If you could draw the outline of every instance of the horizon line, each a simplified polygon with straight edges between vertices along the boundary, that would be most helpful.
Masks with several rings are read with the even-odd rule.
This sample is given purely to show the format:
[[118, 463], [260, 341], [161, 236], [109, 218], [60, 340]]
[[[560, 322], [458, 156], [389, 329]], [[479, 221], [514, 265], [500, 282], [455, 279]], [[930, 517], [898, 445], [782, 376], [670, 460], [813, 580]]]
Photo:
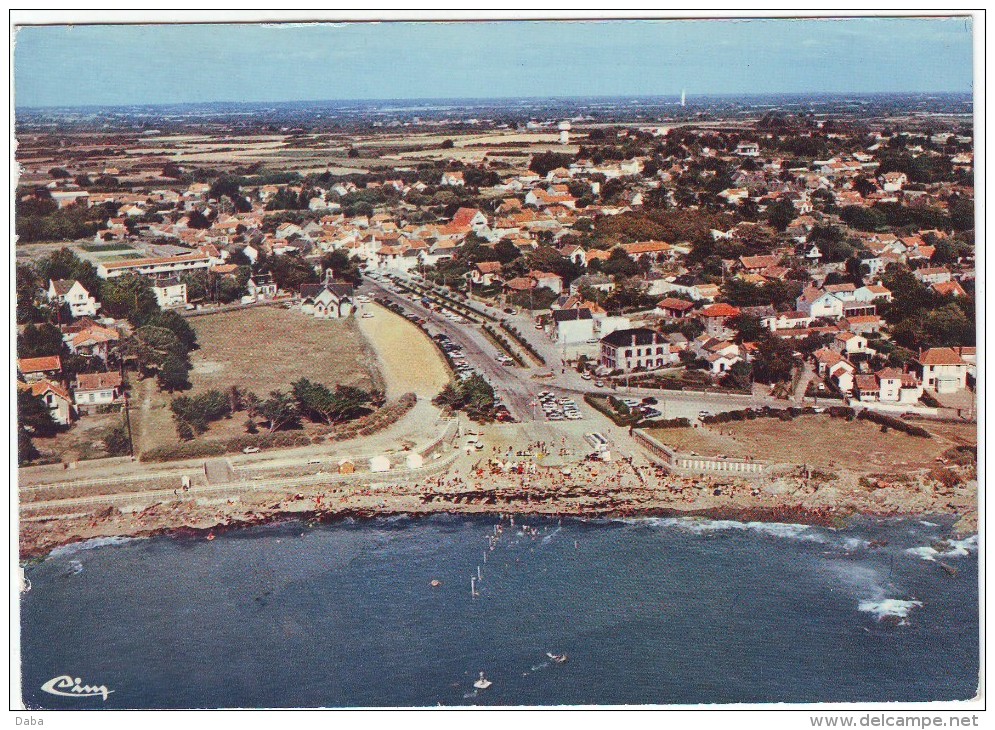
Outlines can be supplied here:
[[[164, 101], [124, 103], [120, 102], [106, 103], [23, 105], [14, 104], [14, 110], [75, 109], [127, 107], [155, 107], [187, 105], [234, 104], [286, 104], [358, 102], [501, 101], [607, 99], [664, 99], [673, 97], [679, 101], [681, 94], [676, 92], [664, 94], [639, 93], [610, 95], [603, 94], [539, 95], [522, 95], [487, 97], [465, 96], [421, 97], [368, 97], [346, 98], [262, 100], [234, 100]], [[689, 94], [688, 98], [717, 98], [726, 97], [755, 98], [771, 96], [869, 96], [896, 95], [969, 95], [973, 102], [974, 89], [958, 90], [823, 91], [716, 92]]]

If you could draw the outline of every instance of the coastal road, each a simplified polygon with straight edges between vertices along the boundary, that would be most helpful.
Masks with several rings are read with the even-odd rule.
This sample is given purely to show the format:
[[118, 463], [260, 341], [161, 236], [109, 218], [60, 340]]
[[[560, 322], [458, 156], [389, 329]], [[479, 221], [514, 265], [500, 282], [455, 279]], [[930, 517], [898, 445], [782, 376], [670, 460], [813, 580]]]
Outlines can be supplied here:
[[[685, 417], [694, 420], [700, 411], [718, 412], [766, 406], [785, 406], [784, 402], [767, 396], [666, 390], [634, 387], [611, 389], [595, 388], [592, 381], [586, 381], [573, 369], [560, 367], [560, 355], [555, 346], [544, 334], [534, 329], [529, 316], [519, 314], [513, 317], [479, 303], [474, 304], [498, 317], [506, 317], [517, 327], [522, 336], [546, 358], [550, 366], [521, 368], [501, 366], [494, 358], [498, 351], [486, 337], [477, 324], [453, 323], [440, 313], [423, 306], [419, 300], [386, 287], [382, 283], [367, 279], [370, 291], [383, 296], [424, 318], [434, 331], [441, 331], [462, 347], [469, 361], [486, 376], [519, 422], [533, 421], [533, 409], [530, 404], [538, 391], [545, 390], [580, 396], [589, 393], [639, 398], [655, 397], [661, 405], [656, 406], [669, 418]], [[416, 283], [423, 283], [409, 277], [400, 277]]]

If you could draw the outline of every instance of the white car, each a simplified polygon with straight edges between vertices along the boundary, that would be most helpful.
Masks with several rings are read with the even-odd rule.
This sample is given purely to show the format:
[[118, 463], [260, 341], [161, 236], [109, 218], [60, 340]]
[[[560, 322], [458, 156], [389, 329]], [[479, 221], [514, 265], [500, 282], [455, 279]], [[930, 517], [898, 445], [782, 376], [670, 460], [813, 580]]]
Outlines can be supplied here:
[[258, 447], [254, 446], [248, 446], [243, 449], [243, 454], [251, 454], [258, 453], [262, 450]]

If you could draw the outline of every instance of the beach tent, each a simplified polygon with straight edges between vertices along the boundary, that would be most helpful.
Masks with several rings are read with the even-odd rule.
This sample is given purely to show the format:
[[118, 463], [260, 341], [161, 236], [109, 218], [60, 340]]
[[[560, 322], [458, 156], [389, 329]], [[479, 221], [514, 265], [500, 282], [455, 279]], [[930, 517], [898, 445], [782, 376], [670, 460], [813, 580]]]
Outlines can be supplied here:
[[406, 464], [409, 469], [417, 469], [422, 467], [424, 463], [424, 457], [420, 454], [416, 452], [411, 452], [407, 454], [406, 460]]
[[385, 472], [390, 470], [391, 466], [388, 457], [384, 455], [379, 455], [370, 459], [369, 463], [371, 472]]

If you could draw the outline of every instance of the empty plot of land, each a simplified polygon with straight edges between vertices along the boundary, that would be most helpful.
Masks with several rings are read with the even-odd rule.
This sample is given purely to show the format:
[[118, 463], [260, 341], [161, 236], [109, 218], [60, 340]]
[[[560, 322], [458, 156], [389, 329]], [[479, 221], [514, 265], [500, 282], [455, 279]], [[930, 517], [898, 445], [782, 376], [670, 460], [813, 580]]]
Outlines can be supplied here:
[[270, 306], [195, 317], [189, 320], [197, 334], [200, 347], [190, 355], [193, 368], [190, 377], [194, 394], [213, 388], [224, 389], [234, 386], [264, 396], [274, 389], [287, 389], [292, 382], [303, 377], [330, 387], [339, 384], [368, 388], [372, 386], [371, 369], [373, 364], [366, 344], [353, 319], [335, 320], [317, 320], [299, 311]]
[[371, 318], [363, 318], [359, 320], [362, 331], [376, 351], [385, 382], [388, 397], [395, 397], [407, 392], [414, 392], [421, 399], [432, 399], [450, 379], [449, 371], [438, 349], [419, 328], [404, 318], [378, 305], [366, 306], [367, 311], [375, 315]]
[[935, 435], [931, 440], [915, 437], [890, 429], [885, 434], [879, 425], [860, 420], [849, 422], [824, 415], [811, 415], [784, 421], [773, 418], [759, 418], [752, 421], [733, 422], [697, 428], [661, 429], [653, 431], [653, 435], [660, 441], [681, 451], [710, 456], [723, 455], [767, 460], [772, 462], [803, 464], [826, 469], [845, 469], [858, 473], [909, 471], [934, 466], [935, 459], [952, 446], [976, 442], [976, 433], [969, 425], [921, 423]]

